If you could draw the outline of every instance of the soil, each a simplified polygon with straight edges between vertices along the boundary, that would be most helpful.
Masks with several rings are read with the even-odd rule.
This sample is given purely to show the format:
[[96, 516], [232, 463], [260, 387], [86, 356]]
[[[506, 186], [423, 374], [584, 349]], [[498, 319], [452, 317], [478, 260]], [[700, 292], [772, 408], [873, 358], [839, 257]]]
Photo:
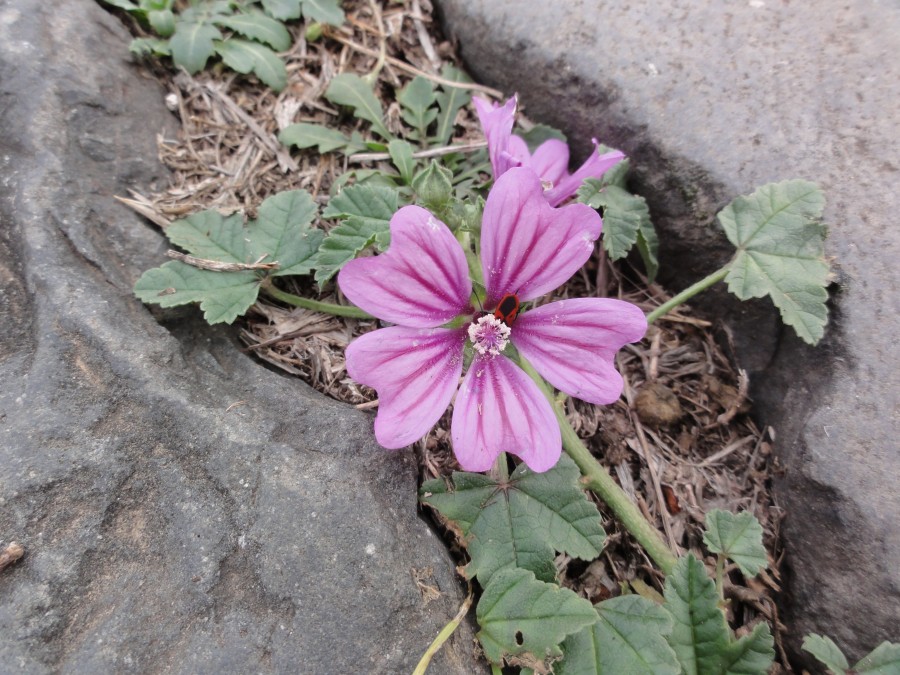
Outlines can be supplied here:
[[[764, 528], [770, 567], [756, 579], [746, 580], [735, 567], [727, 571], [728, 620], [740, 636], [763, 617], [773, 626], [781, 672], [790, 672], [780, 645], [781, 627], [773, 597], [780, 589], [779, 525], [782, 514], [770, 495], [772, 428], [759, 429], [750, 415], [747, 378], [726, 355], [731, 351], [714, 338], [716, 327], [684, 306], [655, 322], [643, 342], [625, 347], [617, 361], [626, 383], [623, 397], [612, 406], [599, 407], [568, 399], [567, 415], [578, 433], [676, 552], [694, 551], [712, 570], [715, 559], [703, 554], [702, 529], [706, 513], [715, 508], [752, 511]], [[293, 122], [315, 122], [366, 133], [367, 127], [336, 109], [322, 96], [331, 78], [339, 72], [371, 73], [385, 56], [376, 85], [391, 131], [404, 132], [394, 93], [418, 73], [439, 83], [442, 64], [458, 64], [455, 47], [442, 37], [428, 0], [405, 0], [401, 2], [344, 2], [348, 20], [341, 28], [327, 28], [320, 39], [307, 41], [302, 24], [289, 26], [296, 41], [286, 57], [290, 82], [281, 94], [217, 64], [194, 76], [175, 72], [169, 63], [147, 62], [147, 72], [160, 79], [169, 93], [167, 103], [182, 125], [177, 138], [158, 136], [159, 157], [172, 171], [171, 186], [158, 194], [122, 196], [122, 200], [163, 228], [177, 218], [212, 207], [227, 213], [242, 210], [250, 217], [264, 198], [283, 190], [305, 188], [324, 206], [336, 179], [349, 170], [378, 167], [378, 162], [312, 151], [290, 151], [275, 140], [279, 131]], [[351, 381], [345, 369], [344, 349], [352, 339], [377, 327], [376, 322], [342, 319], [260, 300], [237, 327], [247, 349], [262, 361], [298, 377], [328, 396], [374, 413], [377, 403], [374, 392]], [[591, 562], [560, 556], [556, 560], [563, 584], [595, 602], [616, 595], [622, 583], [637, 581], [661, 592], [663, 579], [645, 555], [601, 505], [609, 541], [601, 557]], [[544, 301], [567, 297], [608, 296], [630, 300], [648, 312], [671, 297], [630, 265], [611, 264], [599, 253], [565, 286]], [[423, 481], [459, 469], [449, 446], [449, 414], [414, 447]], [[474, 111], [468, 106], [459, 113], [453, 144], [476, 143], [483, 139]], [[333, 302], [340, 293], [332, 282], [320, 291], [310, 279], [291, 278], [284, 290]], [[450, 528], [441, 528], [462, 565], [466, 556]], [[473, 84], [476, 94], [501, 99], [504, 94]], [[127, 17], [136, 36], [143, 32]], [[334, 224], [323, 220], [317, 226], [327, 229]]]

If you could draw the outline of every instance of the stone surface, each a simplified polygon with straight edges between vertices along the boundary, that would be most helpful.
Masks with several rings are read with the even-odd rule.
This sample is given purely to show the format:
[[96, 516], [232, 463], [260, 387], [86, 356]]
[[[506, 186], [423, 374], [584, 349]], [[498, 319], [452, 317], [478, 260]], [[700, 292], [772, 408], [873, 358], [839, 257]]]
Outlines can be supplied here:
[[[0, 3], [0, 481], [0, 544], [16, 539], [26, 547], [26, 557], [0, 574], [0, 671], [23, 673], [409, 673], [441, 627], [454, 615], [464, 597], [444, 546], [417, 514], [415, 462], [409, 453], [386, 454], [375, 446], [369, 416], [320, 396], [298, 380], [272, 372], [239, 351], [231, 330], [213, 330], [199, 322], [195, 310], [163, 315], [162, 324], [130, 293], [135, 277], [163, 259], [163, 237], [112, 198], [166, 179], [156, 161], [155, 134], [176, 132], [157, 84], [127, 63], [127, 35], [118, 21], [89, 0], [48, 3], [8, 0]], [[474, 659], [472, 629], [465, 625], [437, 657], [429, 673], [481, 673]], [[426, 606], [412, 575], [414, 569], [444, 595]]]
[[762, 301], [743, 305], [719, 292], [701, 302], [706, 311], [726, 318], [735, 338], [739, 360], [751, 373], [758, 417], [777, 428], [779, 461], [786, 471], [776, 486], [776, 496], [786, 510], [788, 590], [783, 600], [794, 649], [805, 631], [826, 632], [856, 657], [884, 639], [900, 640], [900, 453], [898, 449], [898, 351], [895, 344], [900, 327], [900, 294], [897, 281], [900, 148], [900, 8], [897, 4], [863, 0], [806, 3], [766, 0], [719, 3], [689, 0], [650, 4], [620, 0], [573, 0], [563, 3], [510, 0], [439, 0], [445, 28], [459, 42], [465, 63], [481, 81], [519, 94], [531, 118], [559, 126], [584, 149], [591, 135], [632, 155], [636, 190], [647, 197], [662, 236], [662, 279], [677, 290], [697, 280], [731, 256], [712, 216], [729, 200], [767, 182], [802, 176], [820, 183], [826, 191], [831, 235], [827, 250], [836, 258], [837, 286], [833, 289], [832, 322], [823, 344], [812, 350], [779, 326], [776, 314]]

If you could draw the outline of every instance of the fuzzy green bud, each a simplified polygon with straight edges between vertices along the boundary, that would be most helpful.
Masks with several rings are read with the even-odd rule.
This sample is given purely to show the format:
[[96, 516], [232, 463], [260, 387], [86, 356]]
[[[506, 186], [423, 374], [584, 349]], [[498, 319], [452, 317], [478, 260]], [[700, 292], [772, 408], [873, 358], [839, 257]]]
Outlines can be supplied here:
[[413, 178], [412, 187], [423, 204], [434, 211], [442, 210], [447, 204], [453, 195], [452, 181], [452, 171], [442, 166], [437, 161], [432, 160], [431, 164], [424, 170], [420, 172]]

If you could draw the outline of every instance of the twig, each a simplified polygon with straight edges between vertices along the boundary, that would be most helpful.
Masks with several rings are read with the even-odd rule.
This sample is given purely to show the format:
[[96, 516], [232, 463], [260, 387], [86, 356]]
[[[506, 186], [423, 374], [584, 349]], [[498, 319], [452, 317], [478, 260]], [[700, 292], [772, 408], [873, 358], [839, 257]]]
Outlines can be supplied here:
[[200, 258], [169, 249], [166, 253], [166, 256], [173, 259], [178, 260], [192, 266], [202, 269], [219, 272], [228, 272], [254, 270], [274, 270], [280, 267], [279, 262], [263, 263], [261, 261], [265, 256], [254, 263], [230, 263]]
[[414, 670], [413, 675], [424, 675], [433, 657], [450, 637], [459, 625], [469, 610], [474, 598], [474, 592], [470, 584], [467, 596], [456, 615], [441, 631], [425, 652]]
[[440, 60], [435, 50], [429, 34], [424, 22], [419, 0], [413, 0], [411, 7], [412, 11], [411, 15], [420, 44], [426, 56], [429, 60], [433, 68], [438, 69], [440, 65]]
[[[458, 152], [470, 152], [487, 147], [487, 141], [479, 141], [471, 143], [458, 145], [452, 145], [415, 152], [411, 156], [417, 159], [441, 156]], [[353, 163], [359, 163], [369, 161], [379, 161], [388, 160], [391, 158], [389, 153], [360, 153], [349, 156], [349, 161]]]
[[[386, 56], [386, 62], [399, 69], [414, 75], [421, 76], [443, 86], [478, 91], [497, 99], [504, 99], [504, 94], [499, 90], [480, 84], [469, 82], [459, 82], [426, 72], [408, 64], [401, 60], [391, 56]], [[326, 34], [332, 39], [359, 52], [378, 58], [379, 52], [347, 39], [332, 31], [327, 31]]]
[[716, 425], [723, 426], [729, 424], [746, 400], [749, 386], [749, 379], [747, 373], [744, 369], [738, 369], [738, 390], [737, 395], [727, 410], [716, 418]]
[[114, 198], [157, 225], [164, 230], [170, 225], [170, 221], [157, 213], [152, 207], [147, 199], [141, 195], [132, 191], [132, 195], [140, 199], [132, 199], [116, 196]]
[[1, 571], [24, 556], [24, 548], [16, 542], [10, 542], [0, 553], [0, 571]]

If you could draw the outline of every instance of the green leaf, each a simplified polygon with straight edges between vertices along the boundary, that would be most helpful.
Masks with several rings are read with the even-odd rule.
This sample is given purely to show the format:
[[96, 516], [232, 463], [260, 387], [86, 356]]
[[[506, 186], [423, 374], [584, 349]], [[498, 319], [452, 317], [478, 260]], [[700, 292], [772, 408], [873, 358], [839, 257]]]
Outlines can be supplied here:
[[276, 91], [280, 91], [287, 85], [287, 71], [284, 63], [270, 48], [258, 43], [235, 38], [215, 43], [215, 48], [225, 64], [237, 72], [244, 74], [252, 72], [264, 83]]
[[246, 232], [243, 226], [243, 216], [237, 213], [224, 217], [214, 209], [193, 214], [184, 219], [173, 222], [166, 230], [166, 235], [172, 243], [183, 248], [196, 257], [222, 262], [239, 263], [251, 262], [247, 247]]
[[169, 46], [169, 40], [165, 39], [151, 38], [134, 38], [129, 46], [129, 51], [141, 57], [152, 55], [165, 56], [171, 56], [171, 50]]
[[810, 634], [804, 637], [801, 647], [803, 650], [808, 652], [826, 666], [830, 671], [836, 675], [843, 675], [850, 666], [845, 656], [837, 645], [828, 637], [815, 634]]
[[355, 216], [365, 221], [373, 228], [387, 230], [390, 219], [398, 209], [399, 197], [397, 190], [381, 186], [367, 185], [354, 185], [344, 189], [339, 193], [331, 198], [322, 215], [323, 218], [344, 218]]
[[557, 675], [678, 675], [681, 670], [675, 654], [666, 641], [666, 636], [671, 632], [673, 624], [671, 616], [661, 607], [651, 601], [636, 595], [629, 595], [611, 599], [595, 606], [600, 618], [598, 622], [567, 638], [561, 646], [566, 658], [553, 669]]
[[265, 255], [266, 261], [279, 263], [279, 268], [272, 276], [309, 274], [312, 268], [311, 263], [324, 237], [324, 232], [308, 227], [317, 213], [317, 207], [309, 193], [303, 190], [280, 192], [265, 200], [259, 207], [256, 221], [252, 222], [248, 228], [252, 257], [254, 262]]
[[144, 273], [135, 284], [135, 295], [144, 302], [169, 307], [199, 302], [206, 321], [211, 324], [220, 323], [232, 323], [236, 317], [245, 313], [257, 298], [260, 280], [252, 271], [234, 272], [217, 272], [197, 268], [178, 261], [171, 261]]
[[343, 148], [347, 152], [355, 151], [354, 144], [352, 140], [337, 130], [325, 126], [308, 123], [297, 123], [287, 126], [278, 136], [279, 140], [283, 145], [296, 147], [300, 149], [316, 147], [319, 153], [322, 154]]
[[292, 41], [291, 35], [282, 23], [259, 12], [250, 12], [215, 18], [216, 23], [253, 40], [267, 44], [277, 51], [284, 51], [291, 47]]
[[854, 667], [855, 671], [860, 674], [897, 675], [900, 673], [900, 644], [896, 644], [884, 641], [869, 654], [861, 659]]
[[767, 566], [767, 554], [762, 542], [763, 531], [759, 522], [749, 511], [736, 514], [714, 508], [706, 515], [706, 530], [703, 538], [710, 551], [723, 555], [735, 562], [747, 578], [755, 576], [759, 571]]
[[588, 601], [577, 596], [573, 591], [536, 580], [532, 572], [522, 569], [510, 569], [496, 573], [486, 587], [476, 609], [477, 620], [481, 629], [477, 635], [488, 659], [499, 664], [504, 655], [519, 656], [529, 654], [540, 660], [562, 654], [559, 645], [566, 636], [576, 632], [598, 620], [597, 613]]
[[483, 585], [501, 570], [512, 568], [527, 568], [543, 581], [555, 580], [554, 551], [561, 551], [582, 559], [591, 559], [600, 554], [605, 537], [597, 507], [587, 499], [579, 484], [580, 472], [572, 460], [564, 454], [553, 469], [543, 473], [532, 472], [523, 464], [519, 465], [506, 482], [498, 482], [481, 474], [453, 472], [453, 490], [442, 480], [429, 481], [421, 487], [422, 501], [439, 510], [444, 516], [457, 523], [467, 538], [471, 562], [467, 571], [469, 578], [477, 576]]
[[261, 0], [264, 11], [275, 19], [283, 21], [298, 19], [301, 15], [301, 0]]
[[162, 10], [156, 10], [148, 12], [147, 19], [151, 26], [161, 37], [166, 38], [170, 37], [175, 32], [175, 17], [173, 13], [169, 8]]
[[438, 111], [432, 107], [436, 101], [432, 84], [429, 80], [421, 76], [416, 76], [410, 83], [399, 92], [397, 98], [404, 110], [402, 116], [405, 122], [417, 132], [415, 138], [421, 141], [426, 139], [428, 126], [436, 119]]
[[413, 157], [413, 150], [408, 142], [402, 140], [394, 139], [388, 145], [388, 151], [394, 164], [398, 170], [404, 183], [408, 185], [412, 182], [413, 173], [415, 169], [415, 160]]
[[819, 221], [824, 208], [824, 195], [815, 184], [802, 180], [793, 180], [762, 186], [748, 196], [738, 197], [717, 215], [728, 238], [738, 249], [725, 280], [730, 291], [743, 300], [769, 295], [780, 311], [783, 321], [794, 328], [801, 339], [814, 345], [822, 338], [827, 320], [827, 291], [829, 268], [824, 258], [825, 226]]
[[356, 216], [352, 216], [330, 230], [321, 244], [317, 254], [311, 264], [316, 270], [314, 278], [321, 287], [342, 268], [344, 264], [356, 257], [361, 251], [374, 243], [378, 237], [390, 236], [387, 228], [381, 229], [373, 223], [384, 221], [369, 221]]
[[541, 145], [548, 140], [554, 139], [566, 142], [567, 138], [561, 131], [553, 127], [542, 124], [535, 124], [529, 131], [517, 130], [515, 133], [521, 137], [526, 143], [531, 154]]
[[184, 67], [191, 74], [195, 74], [204, 68], [207, 61], [215, 52], [214, 40], [222, 40], [222, 35], [218, 29], [208, 23], [179, 21], [169, 43], [173, 60], [176, 65]]
[[301, 0], [303, 10], [303, 14], [307, 19], [336, 26], [343, 24], [345, 17], [338, 0]]
[[371, 87], [360, 76], [350, 73], [344, 73], [334, 76], [324, 96], [333, 103], [353, 108], [355, 116], [370, 122], [372, 126], [372, 130], [388, 140], [392, 137], [383, 122], [383, 110]]
[[690, 553], [678, 561], [666, 580], [664, 593], [666, 600], [665, 607], [674, 618], [674, 626], [668, 640], [684, 670], [687, 675], [717, 675], [721, 673], [722, 655], [728, 643], [729, 633], [723, 614], [717, 605], [718, 597], [714, 583], [709, 577], [703, 564]]
[[140, 7], [130, 0], [103, 0], [104, 3], [128, 12], [143, 12]]
[[650, 216], [649, 209], [643, 197], [635, 195], [616, 185], [608, 184], [602, 180], [588, 178], [577, 191], [577, 200], [597, 209], [602, 209], [603, 221], [603, 245], [612, 260], [617, 260], [625, 257], [633, 247], [637, 245], [651, 280], [655, 277], [658, 267], [656, 256], [658, 247], [658, 240]]
[[771, 634], [769, 627], [764, 621], [754, 627], [751, 633], [734, 642], [727, 645], [723, 652], [722, 664], [719, 672], [725, 675], [765, 675], [774, 661], [774, 640]]
[[[455, 121], [458, 111], [470, 102], [471, 98], [469, 91], [461, 88], [445, 86], [436, 96], [439, 110], [437, 117], [437, 126], [434, 138], [437, 145], [446, 145], [453, 135]], [[457, 82], [471, 82], [470, 78], [462, 71], [448, 64], [442, 68], [441, 75], [445, 79]]]

